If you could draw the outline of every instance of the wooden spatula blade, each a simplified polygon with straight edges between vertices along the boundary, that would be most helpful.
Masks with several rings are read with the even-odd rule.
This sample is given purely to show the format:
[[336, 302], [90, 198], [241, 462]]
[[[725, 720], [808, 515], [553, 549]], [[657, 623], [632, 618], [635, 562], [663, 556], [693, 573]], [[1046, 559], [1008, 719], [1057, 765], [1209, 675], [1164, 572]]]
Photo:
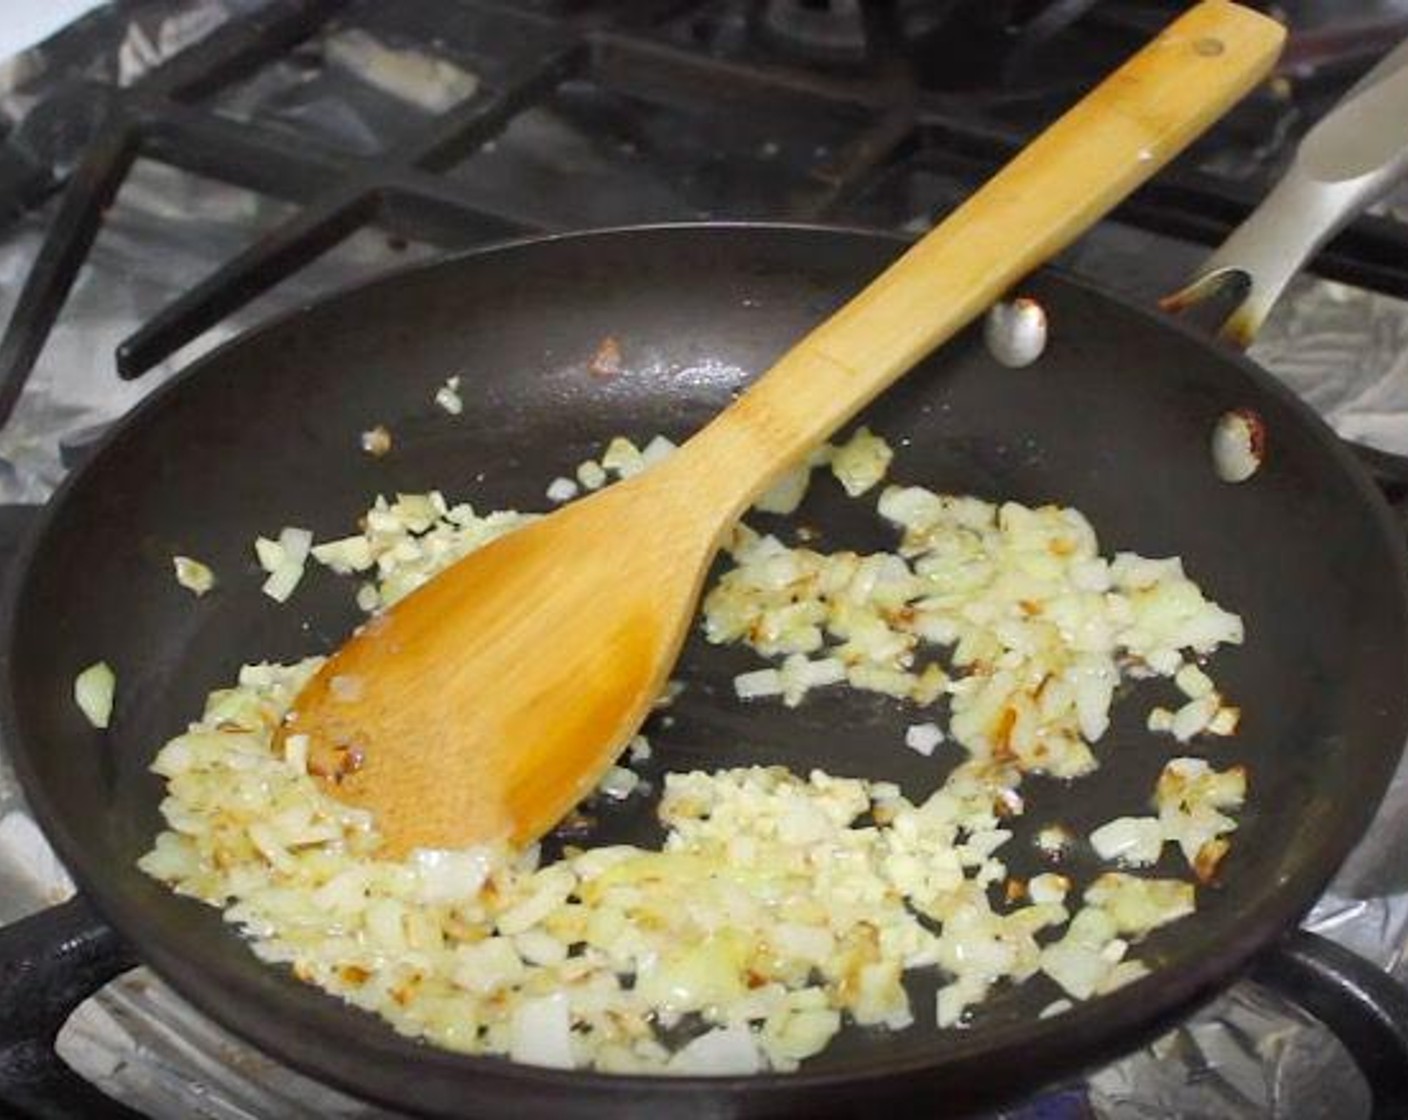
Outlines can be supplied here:
[[[634, 492], [627, 486], [608, 490], [487, 545], [368, 624], [330, 659], [299, 696], [281, 735], [308, 734], [310, 769], [332, 795], [374, 812], [387, 856], [400, 856], [417, 847], [447, 847], [502, 840], [518, 844], [543, 834], [585, 796], [636, 730], [663, 689], [689, 620], [704, 565], [712, 554], [712, 529], [662, 503], [658, 516], [637, 526], [622, 515]], [[592, 565], [579, 562], [584, 550], [598, 559]]]

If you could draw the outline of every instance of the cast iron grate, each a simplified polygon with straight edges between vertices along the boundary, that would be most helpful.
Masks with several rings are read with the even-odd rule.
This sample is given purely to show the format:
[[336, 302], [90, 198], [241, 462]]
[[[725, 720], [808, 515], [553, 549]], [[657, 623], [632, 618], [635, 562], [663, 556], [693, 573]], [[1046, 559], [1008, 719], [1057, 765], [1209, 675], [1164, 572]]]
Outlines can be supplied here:
[[[403, 17], [433, 32], [435, 48], [452, 55], [482, 41], [487, 20], [506, 60], [475, 93], [413, 127], [389, 150], [350, 151], [260, 119], [241, 119], [220, 110], [218, 97], [334, 26], [379, 26], [390, 11], [366, 0], [274, 0], [252, 14], [235, 19], [126, 87], [88, 81], [75, 90], [65, 111], [96, 123], [84, 155], [66, 181], [53, 172], [0, 178], [0, 213], [11, 212], [63, 187], [55, 217], [0, 344], [0, 423], [9, 416], [111, 203], [135, 159], [147, 158], [296, 203], [298, 210], [142, 325], [116, 348], [118, 374], [135, 378], [293, 272], [367, 224], [446, 248], [585, 224], [534, 207], [521, 191], [503, 190], [482, 160], [524, 111], [590, 88], [638, 106], [683, 108], [675, 133], [705, 122], [726, 135], [734, 123], [768, 121], [786, 138], [803, 123], [829, 122], [829, 142], [801, 152], [764, 153], [790, 170], [769, 194], [736, 198], [717, 184], [767, 178], [746, 162], [704, 167], [717, 201], [665, 217], [763, 217], [813, 221], [872, 216], [855, 203], [890, 176], [936, 174], [971, 185], [1000, 165], [1082, 85], [1168, 17], [1168, 5], [1139, 1], [921, 5], [892, 0], [808, 3], [773, 0], [550, 0], [512, 5], [476, 0], [415, 0]], [[1170, 169], [1117, 215], [1135, 226], [1214, 244], [1248, 213], [1263, 184], [1208, 172], [1191, 158]], [[1315, 269], [1330, 277], [1408, 297], [1408, 227], [1386, 218], [1362, 218], [1321, 254]], [[1366, 67], [1388, 32], [1379, 26], [1299, 37], [1289, 65], [1319, 73]], [[1225, 127], [1218, 142], [1234, 146], [1303, 114], [1315, 84], [1301, 81], [1293, 98], [1285, 84], [1249, 107], [1250, 120]], [[820, 36], [832, 56], [806, 58], [776, 39], [790, 16], [828, 8], [854, 26], [823, 34], [807, 24], [800, 52]], [[935, 51], [955, 41], [985, 45], [978, 74]], [[1078, 49], [1047, 50], [1076, 24], [1083, 28]]]

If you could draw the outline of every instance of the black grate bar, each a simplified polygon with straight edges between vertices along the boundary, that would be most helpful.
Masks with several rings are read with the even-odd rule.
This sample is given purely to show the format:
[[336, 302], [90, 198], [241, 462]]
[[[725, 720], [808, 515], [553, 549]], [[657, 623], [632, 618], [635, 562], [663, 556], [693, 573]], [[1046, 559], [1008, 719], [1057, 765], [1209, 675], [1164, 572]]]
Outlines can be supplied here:
[[540, 219], [526, 215], [506, 215], [501, 197], [477, 199], [473, 189], [423, 173], [409, 172], [382, 186], [376, 225], [392, 233], [449, 248], [466, 247], [488, 240], [500, 240], [551, 231]]
[[811, 172], [811, 177], [821, 183], [821, 187], [812, 198], [797, 208], [799, 217], [809, 220], [817, 220], [828, 216], [857, 194], [875, 172], [901, 148], [913, 140], [915, 133], [915, 112], [913, 104], [899, 105], [882, 115], [876, 124], [848, 143], [827, 163]]
[[597, 32], [590, 35], [594, 74], [605, 84], [624, 93], [635, 93], [666, 102], [672, 97], [725, 106], [743, 101], [754, 105], [780, 99], [795, 106], [816, 108], [818, 102], [864, 110], [883, 109], [908, 96], [908, 83], [898, 88], [892, 83], [866, 82], [777, 66], [766, 67], [698, 54], [662, 41], [612, 32]]
[[486, 96], [473, 98], [443, 114], [422, 132], [391, 152], [383, 163], [394, 165], [409, 164], [431, 171], [442, 171], [452, 166], [480, 144], [502, 130], [508, 119], [531, 101], [551, 91], [586, 60], [586, 51], [579, 43], [550, 52], [511, 75], [501, 88]]
[[8, 419], [101, 226], [103, 212], [113, 199], [137, 151], [136, 129], [120, 110], [111, 108], [66, 187], [45, 240], [23, 286], [0, 343], [0, 424]]
[[312, 205], [260, 238], [201, 282], [156, 313], [116, 348], [118, 374], [126, 380], [138, 377], [220, 321], [342, 241], [358, 229], [370, 223], [402, 236], [427, 240], [446, 247], [459, 247], [543, 231], [540, 224], [510, 220], [485, 212], [443, 180], [412, 172], [385, 186], [354, 186]]
[[[315, 195], [308, 208], [264, 236], [165, 307], [119, 345], [116, 355], [119, 376], [130, 379], [141, 375], [220, 320], [329, 249], [362, 225], [388, 214], [427, 220], [412, 236], [443, 229], [456, 214], [461, 234], [453, 240], [462, 244], [466, 225], [505, 236], [533, 229], [533, 223], [476, 206], [472, 200], [421, 169], [438, 170], [450, 166], [498, 131], [521, 107], [553, 87], [586, 58], [584, 49], [575, 44], [548, 53], [510, 76], [499, 89], [449, 110], [384, 158], [336, 158], [325, 152], [314, 171], [298, 158], [302, 142], [269, 129], [231, 128], [202, 113], [185, 113], [179, 138], [169, 131], [176, 114], [165, 113], [166, 143], [144, 147], [144, 154], [164, 153], [191, 171], [194, 154], [204, 173], [230, 179], [212, 166], [216, 159], [230, 160], [235, 168], [263, 167], [262, 175], [290, 174], [305, 187], [320, 178], [332, 193]], [[244, 149], [240, 134], [255, 134], [263, 155], [279, 154], [267, 165]]]
[[139, 375], [281, 280], [323, 254], [374, 216], [377, 198], [364, 188], [352, 188], [306, 209], [262, 237], [186, 293], [176, 299], [116, 347], [116, 359], [119, 375], [127, 380]]
[[[514, 208], [514, 200], [478, 190], [471, 180], [444, 179], [432, 172], [410, 168], [399, 170], [379, 157], [348, 154], [257, 122], [238, 122], [180, 107], [162, 110], [144, 129], [143, 155], [188, 171], [295, 203], [308, 204], [354, 179], [371, 186], [397, 187], [402, 192], [434, 199], [442, 217], [455, 204], [482, 222], [509, 232], [541, 228], [538, 219]], [[463, 232], [447, 231], [439, 218], [421, 227], [399, 223], [386, 225], [392, 232], [440, 243], [444, 232], [457, 244]], [[479, 144], [502, 125], [503, 120], [480, 118]]]
[[295, 203], [308, 203], [360, 172], [363, 159], [256, 122], [242, 122], [178, 106], [151, 112], [143, 129], [142, 155], [171, 166]]
[[258, 69], [271, 58], [288, 50], [322, 27], [332, 15], [347, 6], [348, 0], [275, 0], [243, 19], [230, 21], [150, 71], [133, 85], [140, 92], [187, 102], [199, 100]]
[[[1321, 277], [1408, 300], [1408, 227], [1393, 219], [1367, 215], [1356, 220], [1335, 237], [1307, 263], [1308, 270]], [[1191, 195], [1176, 179], [1149, 184], [1112, 215], [1116, 218], [1166, 235], [1196, 241], [1212, 246], [1220, 245], [1254, 209], [1256, 204], [1225, 199], [1222, 206], [1210, 206], [1207, 198]]]

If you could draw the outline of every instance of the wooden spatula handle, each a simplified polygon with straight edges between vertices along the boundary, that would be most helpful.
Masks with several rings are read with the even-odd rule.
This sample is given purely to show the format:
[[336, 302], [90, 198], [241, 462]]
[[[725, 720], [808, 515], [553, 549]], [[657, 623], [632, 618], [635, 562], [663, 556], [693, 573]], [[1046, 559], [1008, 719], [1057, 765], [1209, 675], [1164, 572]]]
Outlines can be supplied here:
[[691, 477], [719, 488], [739, 513], [774, 479], [932, 350], [995, 302], [1014, 282], [1062, 249], [1165, 164], [1265, 76], [1278, 55], [1286, 32], [1273, 20], [1225, 0], [1207, 0], [1188, 11], [1052, 125], [1004, 169], [834, 315], [808, 335], [690, 444]]

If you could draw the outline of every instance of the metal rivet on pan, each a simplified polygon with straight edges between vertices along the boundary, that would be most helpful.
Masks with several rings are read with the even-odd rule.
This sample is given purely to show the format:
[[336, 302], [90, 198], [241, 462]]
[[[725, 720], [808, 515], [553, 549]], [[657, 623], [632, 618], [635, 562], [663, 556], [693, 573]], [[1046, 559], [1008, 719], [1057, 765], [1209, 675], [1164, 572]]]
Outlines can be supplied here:
[[1223, 414], [1215, 425], [1211, 441], [1211, 450], [1214, 467], [1218, 477], [1227, 482], [1237, 483], [1247, 480], [1258, 470], [1264, 460], [1266, 449], [1266, 433], [1264, 423], [1258, 414], [1249, 409], [1239, 408]]
[[1047, 338], [1047, 320], [1045, 312], [1036, 301], [1028, 297], [1019, 297], [1010, 301], [999, 302], [989, 311], [985, 323], [985, 339], [989, 351], [996, 361], [1011, 368], [1022, 368], [1035, 362], [1045, 349]]

